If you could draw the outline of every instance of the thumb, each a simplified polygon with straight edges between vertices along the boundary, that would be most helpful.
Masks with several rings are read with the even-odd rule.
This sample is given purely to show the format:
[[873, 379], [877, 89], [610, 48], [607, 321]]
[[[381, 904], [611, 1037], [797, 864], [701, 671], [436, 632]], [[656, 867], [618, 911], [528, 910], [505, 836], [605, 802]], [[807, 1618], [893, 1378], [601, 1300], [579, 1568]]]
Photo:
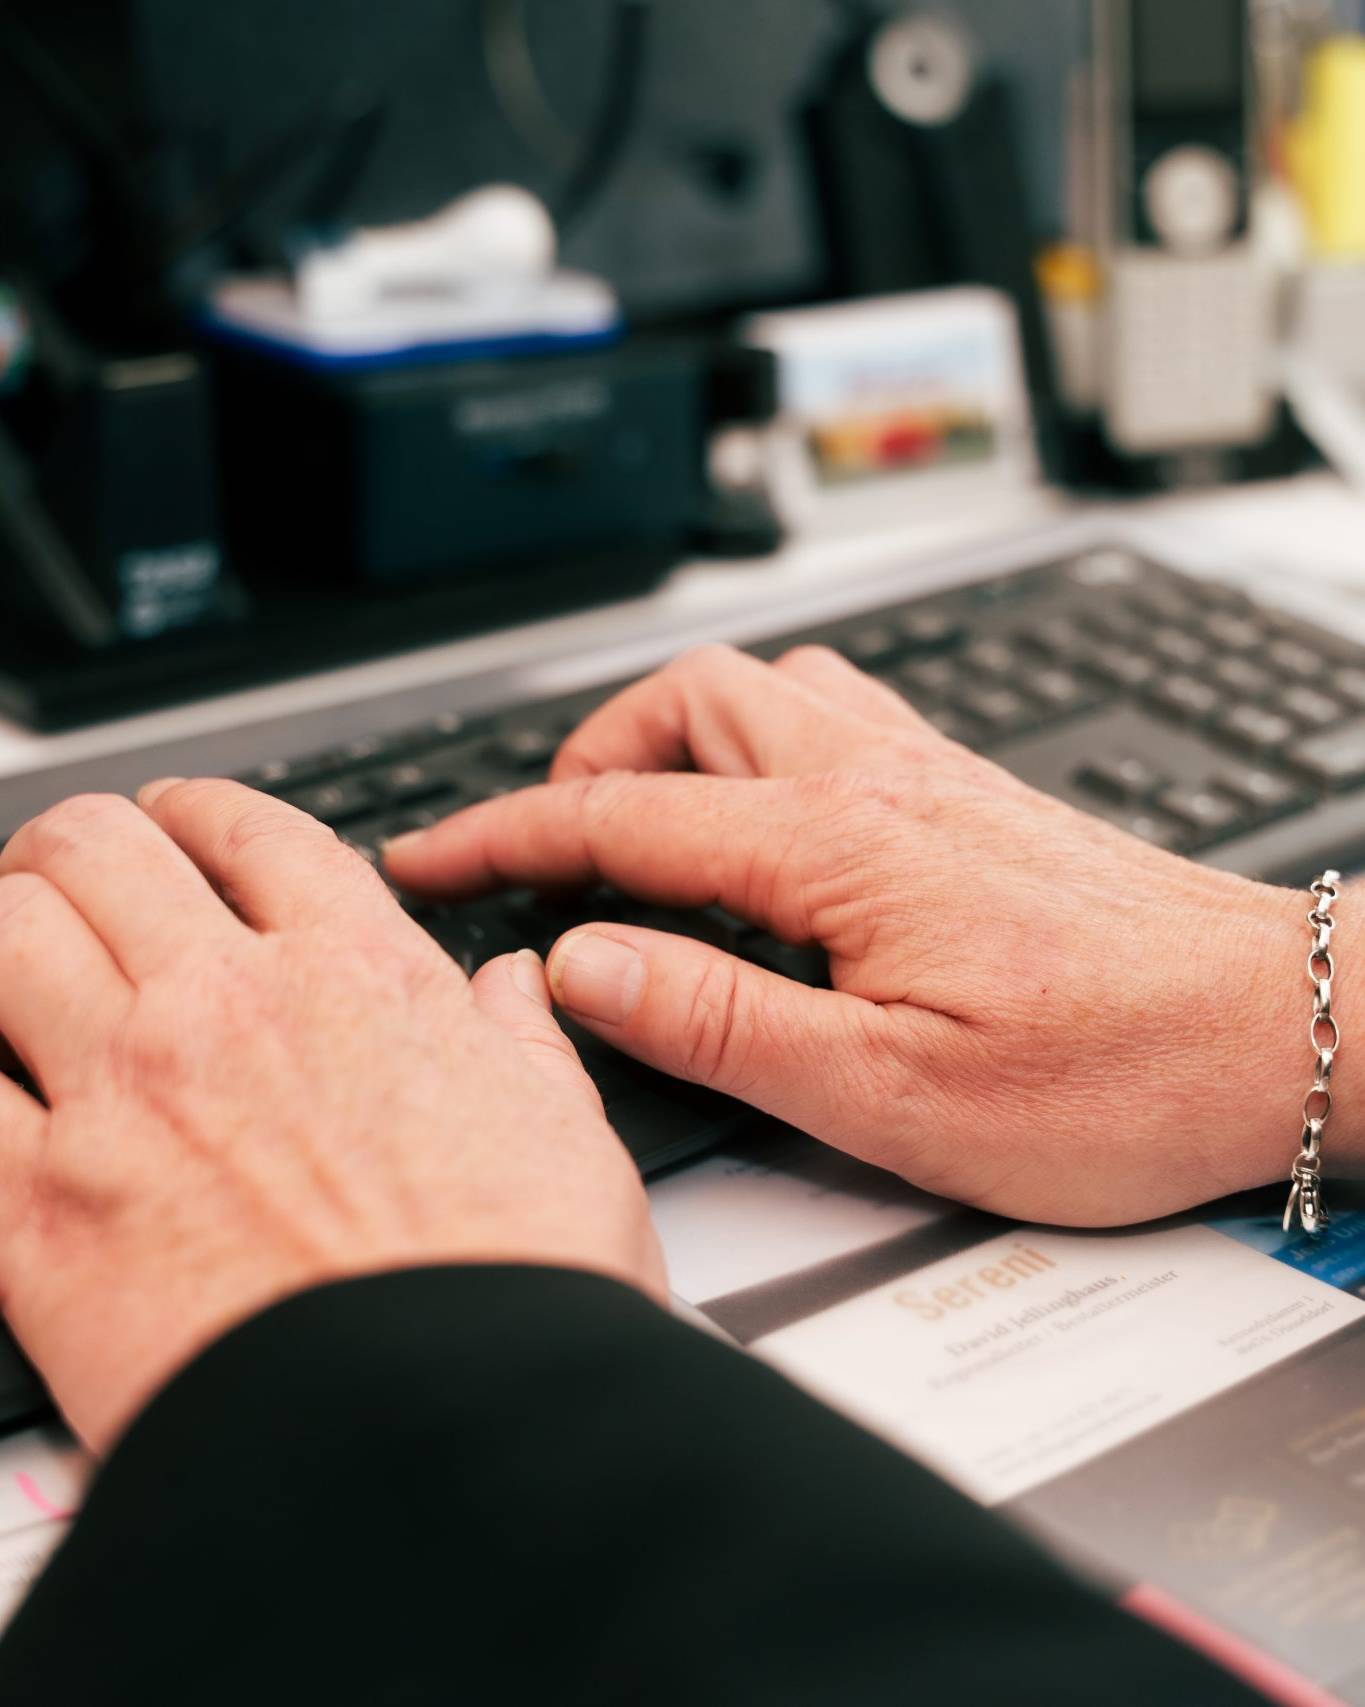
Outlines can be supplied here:
[[692, 939], [627, 926], [595, 925], [572, 930], [556, 944], [547, 961], [551, 989], [561, 1008], [593, 1033], [635, 1058], [672, 1075], [736, 1097], [819, 1138], [842, 1145], [865, 1124], [863, 1106], [878, 1068], [877, 1034], [887, 1018], [878, 1006], [847, 994], [813, 990]]
[[487, 962], [472, 979], [471, 990], [480, 1011], [513, 1038], [540, 1078], [564, 1094], [574, 1105], [601, 1118], [603, 1111], [601, 1100], [574, 1047], [554, 1018], [545, 969], [538, 956], [528, 949]]

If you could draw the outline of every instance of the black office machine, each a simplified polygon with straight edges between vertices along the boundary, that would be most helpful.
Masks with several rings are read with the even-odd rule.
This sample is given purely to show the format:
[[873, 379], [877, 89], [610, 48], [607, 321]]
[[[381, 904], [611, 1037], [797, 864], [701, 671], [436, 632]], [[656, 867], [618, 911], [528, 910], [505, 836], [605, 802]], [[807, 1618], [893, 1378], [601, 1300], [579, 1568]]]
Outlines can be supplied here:
[[222, 416], [225, 489], [234, 555], [258, 576], [341, 579], [378, 587], [464, 578], [502, 566], [551, 561], [572, 565], [584, 553], [634, 555], [643, 567], [691, 549], [706, 518], [710, 488], [706, 458], [717, 388], [725, 383], [734, 408], [763, 414], [771, 408], [770, 360], [757, 352], [737, 352], [706, 339], [642, 339], [612, 347], [502, 362], [446, 360], [357, 370], [308, 367], [242, 348], [224, 348], [217, 360]]

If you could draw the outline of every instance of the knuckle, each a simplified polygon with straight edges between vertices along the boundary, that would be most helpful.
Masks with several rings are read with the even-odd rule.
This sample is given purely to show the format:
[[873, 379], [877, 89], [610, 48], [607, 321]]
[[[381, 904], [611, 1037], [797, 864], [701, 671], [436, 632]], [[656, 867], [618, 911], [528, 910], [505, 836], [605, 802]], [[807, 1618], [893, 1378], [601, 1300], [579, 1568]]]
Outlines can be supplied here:
[[107, 1037], [100, 1071], [115, 1097], [151, 1111], [159, 1111], [194, 1074], [189, 1062], [194, 1052], [193, 1039], [212, 1040], [212, 1046], [238, 1046], [242, 1039], [224, 1034], [217, 1007], [203, 990], [201, 981], [182, 979], [167, 987], [147, 986], [140, 993], [137, 1007]]
[[603, 829], [627, 803], [637, 779], [634, 773], [622, 770], [607, 770], [582, 778], [570, 785], [576, 790], [577, 798], [574, 803], [581, 821], [590, 834]]
[[304, 840], [313, 845], [318, 862], [333, 861], [338, 865], [351, 858], [359, 859], [326, 826], [302, 813], [265, 799], [247, 798], [249, 803], [224, 815], [220, 828], [217, 851], [226, 864], [231, 865], [273, 848], [283, 842]]
[[685, 1077], [720, 1088], [741, 1081], [752, 1042], [752, 1029], [742, 995], [738, 966], [721, 958], [706, 966], [692, 991], [684, 1019], [685, 1057], [683, 1062]]
[[231, 864], [251, 855], [263, 845], [269, 846], [291, 831], [298, 835], [300, 826], [289, 823], [272, 810], [250, 808], [228, 818], [221, 828], [219, 851], [225, 862]]
[[792, 779], [792, 787], [802, 806], [811, 814], [880, 815], [889, 808], [899, 813], [903, 806], [903, 792], [894, 780], [879, 770], [855, 768], [808, 773]]
[[551, 1024], [538, 1024], [533, 1021], [516, 1021], [506, 1028], [512, 1039], [528, 1057], [563, 1071], [567, 1065], [582, 1069], [576, 1050], [559, 1028]]
[[118, 1194], [109, 1176], [112, 1170], [86, 1150], [76, 1153], [59, 1145], [45, 1148], [39, 1165], [33, 1170], [26, 1184], [23, 1221], [25, 1241], [34, 1253], [45, 1253], [69, 1237], [74, 1228], [94, 1228], [110, 1214]]
[[88, 842], [120, 822], [125, 822], [137, 811], [128, 800], [118, 795], [90, 793], [69, 797], [35, 818], [18, 833], [13, 844], [27, 856], [39, 861], [61, 855]]
[[370, 934], [392, 945], [393, 950], [418, 969], [428, 957], [440, 966], [449, 965], [449, 958], [440, 951], [429, 957], [419, 951], [431, 940], [404, 913], [379, 872], [357, 851], [328, 831], [319, 843], [315, 857], [319, 888], [328, 895], [364, 903], [372, 926]]

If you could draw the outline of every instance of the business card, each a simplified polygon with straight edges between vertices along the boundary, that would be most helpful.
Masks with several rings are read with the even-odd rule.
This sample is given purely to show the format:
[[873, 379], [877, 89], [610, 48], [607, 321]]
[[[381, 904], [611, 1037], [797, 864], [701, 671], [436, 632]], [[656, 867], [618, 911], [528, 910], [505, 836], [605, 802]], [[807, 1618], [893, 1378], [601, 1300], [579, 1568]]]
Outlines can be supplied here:
[[917, 1270], [755, 1341], [753, 1349], [805, 1387], [908, 1451], [984, 1504], [1005, 1501], [1057, 1476], [1289, 1357], [1365, 1316], [1365, 1303], [1204, 1226], [1111, 1234], [1018, 1228]]

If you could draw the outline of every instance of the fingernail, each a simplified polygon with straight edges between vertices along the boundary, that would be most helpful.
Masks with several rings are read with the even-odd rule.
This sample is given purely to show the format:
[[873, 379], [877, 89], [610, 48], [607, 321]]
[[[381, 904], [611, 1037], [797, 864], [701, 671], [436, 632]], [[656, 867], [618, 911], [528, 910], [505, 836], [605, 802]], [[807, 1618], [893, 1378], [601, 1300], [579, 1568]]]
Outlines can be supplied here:
[[617, 1025], [631, 1018], [644, 993], [646, 970], [642, 956], [630, 946], [585, 929], [567, 936], [552, 953], [549, 970], [551, 986], [557, 1001], [567, 1009], [586, 1018]]
[[178, 777], [167, 777], [150, 782], [142, 787], [137, 794], [137, 803], [143, 807], [150, 807], [167, 791], [185, 779]]
[[550, 1005], [550, 994], [544, 964], [533, 950], [523, 948], [514, 955], [511, 965], [511, 975], [514, 983], [521, 993], [547, 1010]]

